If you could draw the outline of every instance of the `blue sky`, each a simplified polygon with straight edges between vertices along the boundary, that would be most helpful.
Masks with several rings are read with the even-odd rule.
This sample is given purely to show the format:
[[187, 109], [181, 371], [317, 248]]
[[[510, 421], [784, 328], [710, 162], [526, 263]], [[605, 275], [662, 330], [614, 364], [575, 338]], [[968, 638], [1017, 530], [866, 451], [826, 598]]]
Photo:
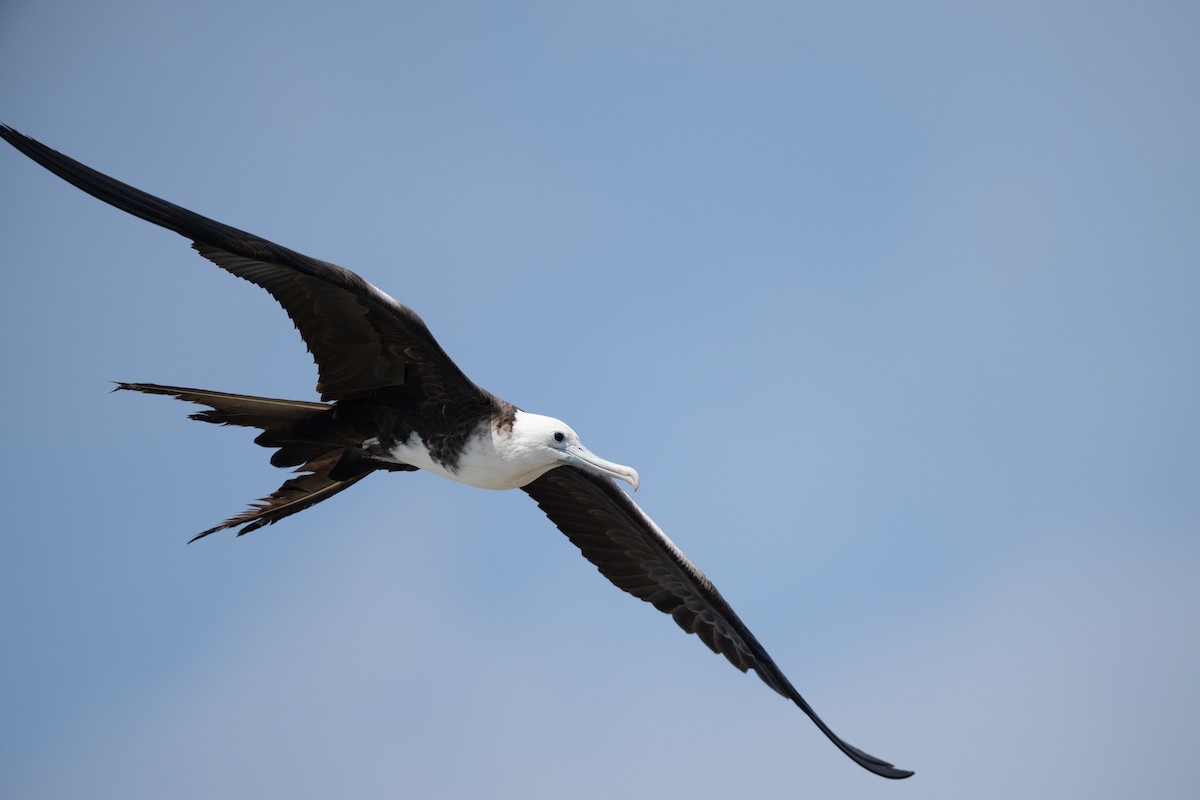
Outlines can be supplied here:
[[117, 379], [311, 399], [316, 369], [271, 298], [205, 263], [181, 238], [104, 206], [9, 150], [0, 151], [0, 353], [4, 367], [4, 531], [0, 538], [0, 613], [5, 651], [0, 704], [0, 796], [25, 798], [806, 796], [954, 798], [1188, 796], [1200, 698], [1200, 361], [1200, 103], [1200, 17], [1193, 3], [602, 3], [598, 4], [7, 2], [0, 6], [0, 120], [99, 169], [197, 211], [355, 270], [416, 310], [475, 381], [527, 409], [566, 418], [596, 452], [640, 470], [638, 501], [710, 576], [802, 692], [842, 736], [918, 774], [902, 785], [877, 779], [848, 762], [790, 705], [603, 580], [521, 493], [480, 492], [426, 475], [379, 475], [315, 509], [249, 536], [184, 543], [284, 479], [245, 432], [193, 424], [179, 402], [108, 392]]

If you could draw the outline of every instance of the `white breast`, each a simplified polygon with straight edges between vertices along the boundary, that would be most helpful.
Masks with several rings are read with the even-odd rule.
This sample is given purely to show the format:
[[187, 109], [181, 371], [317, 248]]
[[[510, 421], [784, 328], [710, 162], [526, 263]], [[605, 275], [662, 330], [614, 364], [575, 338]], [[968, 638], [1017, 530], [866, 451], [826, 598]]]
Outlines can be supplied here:
[[[467, 443], [452, 470], [432, 459], [425, 443], [418, 434], [412, 434], [406, 443], [396, 445], [389, 452], [394, 459], [444, 477], [479, 488], [502, 490], [524, 486], [558, 464], [558, 459], [547, 459], [547, 452], [527, 447], [519, 435], [514, 436], [512, 428], [497, 429], [489, 422], [483, 422]], [[519, 427], [519, 417], [522, 412], [518, 412], [518, 422], [512, 427]]]

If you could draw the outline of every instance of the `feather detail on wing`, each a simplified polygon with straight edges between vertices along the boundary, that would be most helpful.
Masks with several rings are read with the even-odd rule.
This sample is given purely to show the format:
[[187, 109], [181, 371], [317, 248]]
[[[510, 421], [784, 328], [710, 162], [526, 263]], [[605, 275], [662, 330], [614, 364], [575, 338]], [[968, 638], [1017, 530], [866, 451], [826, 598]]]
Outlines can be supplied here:
[[335, 400], [361, 396], [374, 390], [416, 382], [419, 389], [453, 400], [460, 398], [489, 401], [492, 397], [469, 380], [442, 349], [419, 315], [346, 268], [310, 257], [247, 232], [203, 216], [107, 176], [8, 127], [0, 125], [0, 135], [28, 157], [80, 189], [117, 208], [189, 238], [200, 253], [224, 269], [266, 289], [284, 307], [319, 366], [322, 399]]
[[799, 706], [834, 744], [864, 768], [887, 778], [903, 778], [912, 775], [843, 741], [821, 719], [798, 692], [713, 585], [614, 481], [568, 466], [561, 465], [522, 488], [611, 583], [668, 614], [687, 632], [696, 634], [712, 651], [722, 654], [739, 670], [754, 669], [767, 685]]

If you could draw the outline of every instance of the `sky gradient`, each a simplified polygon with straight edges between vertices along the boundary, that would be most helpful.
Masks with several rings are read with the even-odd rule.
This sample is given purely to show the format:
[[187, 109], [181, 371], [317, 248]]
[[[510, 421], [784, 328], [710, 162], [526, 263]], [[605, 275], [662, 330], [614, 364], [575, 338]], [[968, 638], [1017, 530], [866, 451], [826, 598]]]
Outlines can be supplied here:
[[378, 475], [306, 513], [249, 535], [184, 543], [284, 480], [245, 431], [199, 425], [173, 400], [108, 391], [122, 379], [314, 400], [315, 369], [285, 315], [265, 293], [208, 265], [180, 237], [102, 205], [5, 146], [0, 153], [0, 354], [4, 367], [4, 530], [0, 537], [0, 796], [18, 798], [624, 797], [1105, 798], [1190, 796], [1200, 697], [1200, 157], [1200, 16], [1194, 3], [622, 3], [98, 3], [9, 0], [0, 5], [0, 121], [119, 179], [214, 218], [354, 270], [415, 310], [473, 380], [519, 406], [566, 419], [596, 453], [640, 470], [639, 503], [714, 582], [806, 698], [847, 741], [918, 773], [896, 784], [854, 767], [791, 705], [601, 578], [522, 493], [478, 491], [427, 475]]

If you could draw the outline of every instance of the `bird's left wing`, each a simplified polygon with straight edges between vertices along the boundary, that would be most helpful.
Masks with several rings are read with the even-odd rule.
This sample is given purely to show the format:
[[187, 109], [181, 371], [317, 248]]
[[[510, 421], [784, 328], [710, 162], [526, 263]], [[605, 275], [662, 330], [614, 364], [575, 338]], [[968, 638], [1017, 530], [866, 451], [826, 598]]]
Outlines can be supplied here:
[[725, 656], [740, 671], [754, 669], [767, 685], [799, 706], [835, 745], [862, 767], [886, 778], [904, 778], [912, 775], [845, 742], [832, 731], [801, 696], [710, 581], [612, 480], [569, 466], [559, 466], [523, 487], [553, 522], [614, 585], [670, 615], [686, 632], [696, 634], [710, 649]]
[[318, 390], [326, 401], [346, 399], [397, 386], [409, 387], [436, 415], [444, 406], [464, 402], [488, 405], [494, 398], [470, 381], [445, 353], [420, 317], [349, 269], [308, 256], [174, 204], [105, 175], [5, 125], [0, 125], [0, 137], [42, 166], [82, 190], [122, 210], [187, 237], [199, 253], [223, 269], [265, 289], [281, 304], [296, 326], [319, 368]]

